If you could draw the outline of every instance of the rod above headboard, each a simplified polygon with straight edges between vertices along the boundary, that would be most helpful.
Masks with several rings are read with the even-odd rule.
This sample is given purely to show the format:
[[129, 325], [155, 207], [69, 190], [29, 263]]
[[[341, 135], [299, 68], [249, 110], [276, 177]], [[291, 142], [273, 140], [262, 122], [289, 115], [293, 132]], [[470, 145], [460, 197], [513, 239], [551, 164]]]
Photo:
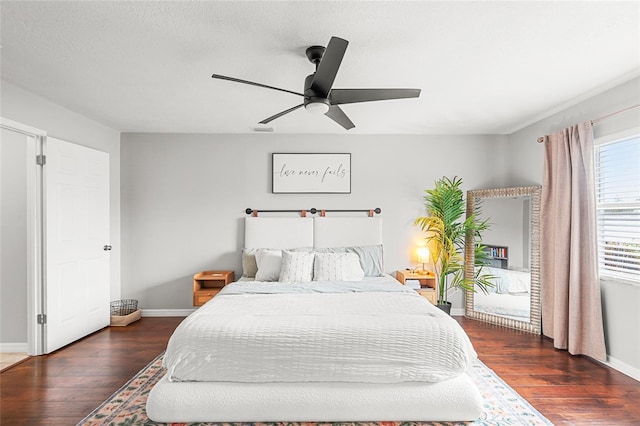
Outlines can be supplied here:
[[306, 213], [315, 214], [319, 213], [323, 218], [327, 212], [363, 212], [367, 213], [371, 218], [375, 214], [381, 214], [381, 210], [379, 207], [374, 209], [315, 209], [317, 208], [295, 210], [291, 209], [265, 209], [267, 210], [260, 209], [260, 210], [248, 208], [245, 211], [246, 214], [256, 216], [260, 213], [287, 213], [292, 212], [301, 214], [301, 216], [306, 217]]

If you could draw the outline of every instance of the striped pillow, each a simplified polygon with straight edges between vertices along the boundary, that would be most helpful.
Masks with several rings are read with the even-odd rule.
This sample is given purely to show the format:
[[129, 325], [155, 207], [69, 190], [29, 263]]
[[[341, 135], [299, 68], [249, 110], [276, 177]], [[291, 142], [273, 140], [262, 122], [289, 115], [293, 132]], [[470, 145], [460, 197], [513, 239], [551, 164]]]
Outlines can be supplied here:
[[312, 281], [313, 274], [314, 256], [314, 252], [298, 252], [286, 250], [282, 250], [282, 263], [279, 281], [282, 282], [305, 282]]
[[316, 253], [314, 264], [314, 270], [313, 281], [360, 281], [364, 278], [364, 273], [360, 265], [360, 261], [358, 255], [354, 253]]

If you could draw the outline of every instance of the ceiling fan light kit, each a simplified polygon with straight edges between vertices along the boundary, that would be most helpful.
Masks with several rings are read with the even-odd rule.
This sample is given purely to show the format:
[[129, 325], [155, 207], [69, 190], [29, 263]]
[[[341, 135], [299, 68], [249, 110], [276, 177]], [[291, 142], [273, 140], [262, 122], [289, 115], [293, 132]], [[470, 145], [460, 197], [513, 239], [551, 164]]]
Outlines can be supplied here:
[[316, 71], [305, 78], [304, 93], [300, 93], [263, 84], [221, 75], [213, 74], [212, 78], [252, 85], [285, 92], [303, 97], [303, 103], [293, 107], [260, 121], [260, 124], [266, 124], [304, 106], [307, 111], [315, 115], [324, 114], [348, 131], [355, 126], [344, 112], [338, 105], [383, 100], [410, 98], [417, 98], [420, 94], [420, 89], [333, 89], [333, 84], [349, 42], [338, 37], [332, 37], [326, 48], [322, 46], [312, 46], [306, 49], [306, 57], [315, 65]]
[[326, 114], [329, 111], [330, 107], [328, 103], [329, 102], [310, 102], [305, 105], [305, 107], [306, 111], [314, 115]]

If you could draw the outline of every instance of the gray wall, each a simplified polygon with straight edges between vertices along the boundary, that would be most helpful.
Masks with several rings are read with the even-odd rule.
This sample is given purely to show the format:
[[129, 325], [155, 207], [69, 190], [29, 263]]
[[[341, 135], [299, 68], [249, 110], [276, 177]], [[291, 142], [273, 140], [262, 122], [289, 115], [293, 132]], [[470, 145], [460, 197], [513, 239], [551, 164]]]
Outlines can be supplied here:
[[[386, 272], [417, 266], [413, 250], [421, 237], [419, 229], [412, 225], [415, 218], [424, 214], [423, 191], [444, 175], [463, 177], [465, 190], [503, 186], [505, 182], [503, 150], [506, 136], [280, 135], [276, 134], [216, 135], [163, 134], [122, 134], [122, 295], [140, 300], [144, 309], [183, 309], [192, 307], [192, 274], [205, 269], [232, 269], [241, 274], [239, 250], [243, 245], [243, 222], [245, 208], [264, 209], [340, 208], [345, 209], [382, 208]], [[272, 152], [344, 152], [352, 154], [352, 194], [272, 194], [270, 173]], [[454, 301], [454, 308], [462, 308], [460, 294]]]
[[[120, 226], [120, 133], [98, 122], [69, 110], [0, 79], [0, 115], [5, 118], [46, 131], [50, 136], [110, 153], [110, 188], [111, 244], [113, 248], [111, 255], [111, 299], [120, 299], [121, 284], [120, 277], [120, 237], [121, 233]], [[27, 321], [25, 310], [24, 314], [16, 313], [15, 321]]]
[[[26, 322], [27, 302], [27, 172], [27, 141], [24, 135], [2, 129], [0, 149], [0, 193], [1, 197], [0, 206], [0, 245], [1, 249], [0, 264], [0, 343], [27, 343], [27, 326]], [[20, 318], [24, 321], [15, 321]]]
[[[540, 121], [509, 136], [508, 153], [510, 159], [508, 172], [510, 186], [542, 184], [544, 146], [536, 142], [537, 138], [573, 124], [598, 118], [633, 105], [640, 103], [640, 79], [636, 78]], [[601, 280], [607, 351], [611, 364], [640, 378], [640, 285], [632, 285], [609, 280]], [[613, 117], [594, 125], [594, 133], [596, 138], [631, 128], [636, 128], [640, 133], [640, 110], [636, 110]]]

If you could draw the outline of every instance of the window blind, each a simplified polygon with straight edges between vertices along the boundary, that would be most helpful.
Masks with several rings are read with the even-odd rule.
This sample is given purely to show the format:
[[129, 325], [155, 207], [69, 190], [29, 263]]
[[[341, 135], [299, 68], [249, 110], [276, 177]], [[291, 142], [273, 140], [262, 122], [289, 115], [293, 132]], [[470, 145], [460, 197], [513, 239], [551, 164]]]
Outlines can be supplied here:
[[595, 146], [595, 180], [598, 236], [598, 251], [600, 275], [626, 279], [640, 282], [640, 135]]

